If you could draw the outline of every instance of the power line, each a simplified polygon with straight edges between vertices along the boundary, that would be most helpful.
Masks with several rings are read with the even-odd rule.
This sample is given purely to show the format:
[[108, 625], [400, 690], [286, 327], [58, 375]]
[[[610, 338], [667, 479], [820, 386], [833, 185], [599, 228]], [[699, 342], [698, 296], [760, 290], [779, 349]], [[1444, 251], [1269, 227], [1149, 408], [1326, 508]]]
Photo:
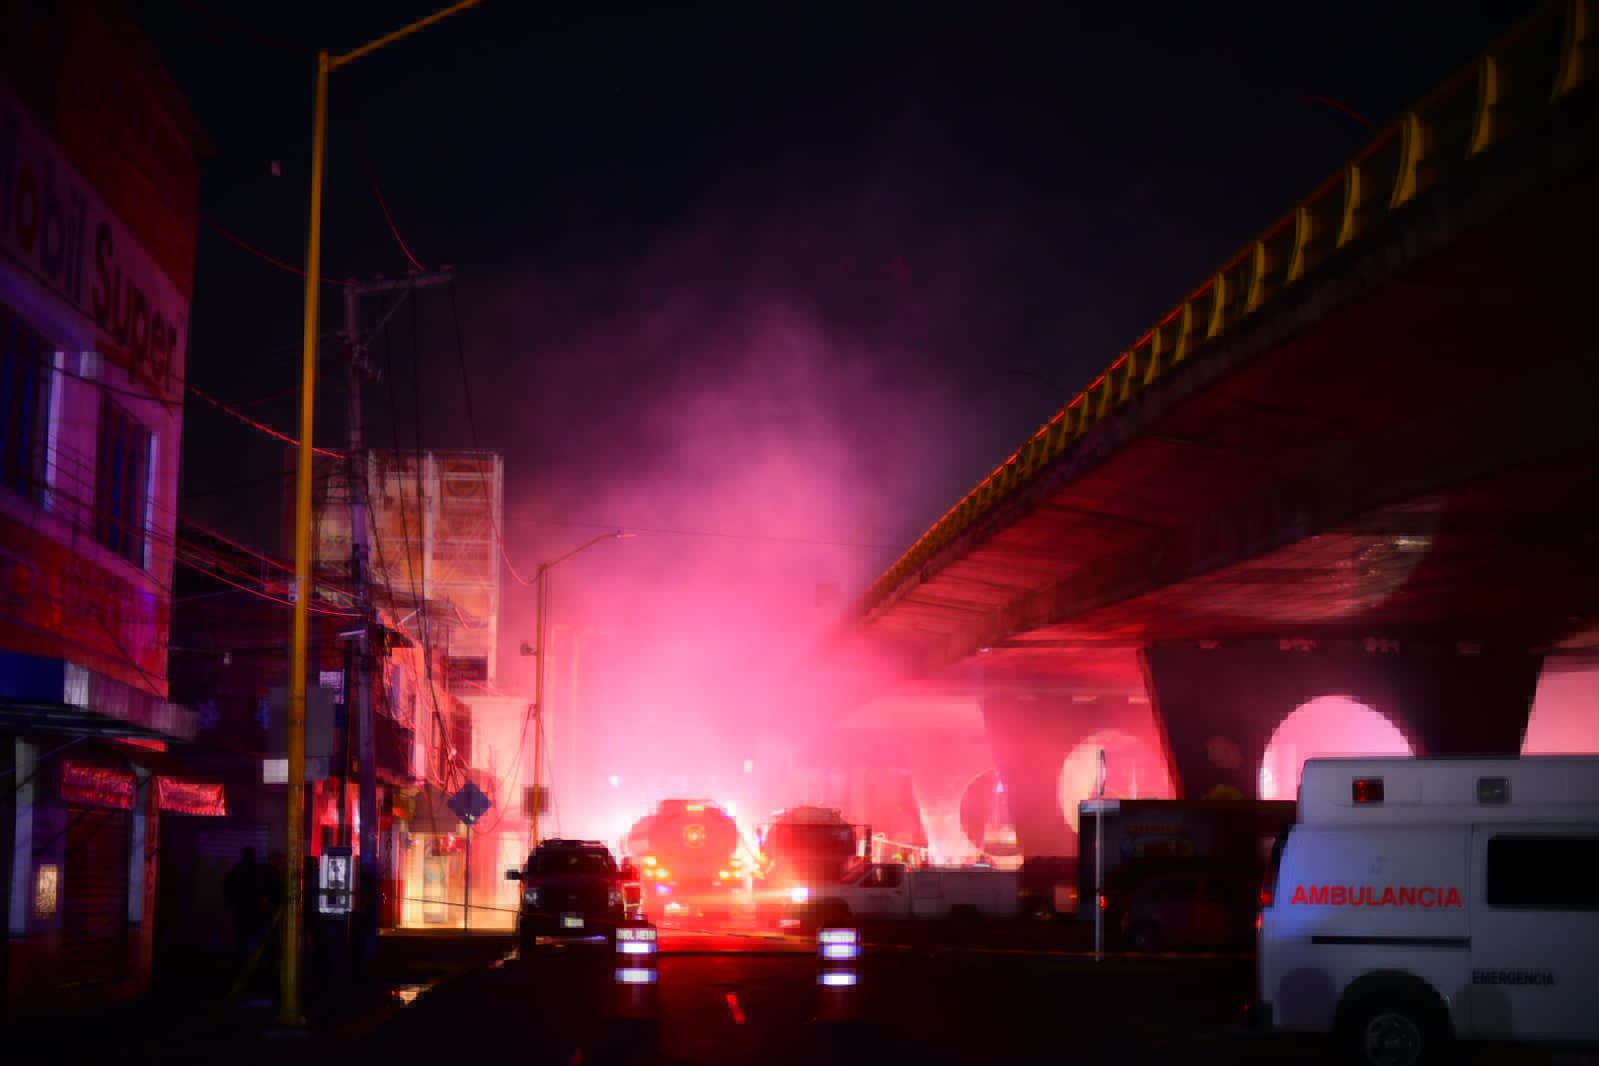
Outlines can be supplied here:
[[[405, 562], [406, 578], [421, 618], [423, 667], [433, 711], [433, 720], [440, 732], [446, 751], [445, 779], [447, 787], [453, 778], [457, 757], [449, 727], [441, 712], [432, 676], [432, 650], [427, 622], [427, 604], [417, 586], [414, 563], [415, 559], [410, 533], [409, 517], [402, 484], [399, 495], [402, 534], [405, 544]], [[392, 351], [388, 323], [393, 314], [383, 318], [383, 325], [377, 336], [382, 352], [388, 387], [387, 391], [390, 414], [390, 433], [395, 445], [394, 450], [399, 451], [400, 418], [396, 401]], [[383, 541], [374, 524], [372, 542], [381, 569], [393, 579], [383, 549]], [[419, 499], [421, 487], [422, 471], [419, 465], [415, 472]], [[401, 299], [411, 298], [414, 307], [415, 295], [411, 293]], [[373, 496], [368, 485], [368, 499]]]
[[[422, 482], [425, 454], [422, 441], [421, 413], [423, 409], [423, 396], [420, 362], [419, 300], [413, 292], [410, 302], [412, 371], [414, 411], [416, 415], [413, 425], [414, 450], [418, 491], [417, 496], [418, 508], [422, 507]], [[426, 600], [419, 598], [422, 608], [419, 614], [425, 654], [426, 677], [435, 712], [442, 718], [432, 666], [433, 652], [430, 612]], [[411, 549], [408, 519], [402, 492], [401, 501], [402, 527], [405, 531], [409, 556]], [[426, 532], [424, 516], [418, 513], [418, 533], [422, 546], [422, 551], [426, 551]], [[455, 753], [454, 743], [446, 725], [445, 732], [450, 752]], [[393, 428], [397, 436], [398, 427], [397, 423]], [[422, 591], [424, 597], [427, 591], [424, 584]]]
[[[185, 383], [188, 390], [203, 400], [246, 425], [294, 447], [299, 447], [300, 441], [253, 418], [202, 391], [191, 383]], [[336, 459], [344, 458], [344, 454], [334, 450], [313, 446], [312, 450], [317, 454]]]
[[[282, 270], [304, 278], [308, 275], [305, 270], [257, 248], [206, 216], [201, 216], [200, 220], [205, 227], [253, 256]], [[322, 284], [338, 286], [343, 286], [351, 284], [350, 280], [323, 275], [320, 279]]]
[[422, 272], [426, 269], [411, 251], [400, 232], [390, 211], [369, 161], [363, 156], [362, 163], [373, 192], [390, 231], [399, 247], [416, 271]]
[[[477, 424], [464, 348], [463, 333], [454, 280], [448, 285], [457, 365], [460, 373], [469, 430], [474, 450], [481, 451]], [[490, 505], [490, 518], [501, 558], [512, 576], [521, 585], [526, 587], [529, 583], [517, 570], [506, 551], [505, 540], [499, 519]], [[486, 503], [493, 504], [487, 499], [489, 488], [486, 475], [480, 472], [484, 485]]]

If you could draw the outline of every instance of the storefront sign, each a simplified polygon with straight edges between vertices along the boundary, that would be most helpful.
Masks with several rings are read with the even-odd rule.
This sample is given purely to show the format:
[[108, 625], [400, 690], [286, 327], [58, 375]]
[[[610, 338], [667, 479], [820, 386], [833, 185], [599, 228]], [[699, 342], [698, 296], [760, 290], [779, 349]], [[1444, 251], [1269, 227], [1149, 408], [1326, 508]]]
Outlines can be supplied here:
[[146, 386], [157, 400], [180, 401], [188, 323], [187, 300], [78, 171], [44, 127], [7, 87], [0, 83], [0, 252], [93, 321], [103, 353]]
[[64, 802], [75, 805], [128, 810], [132, 808], [136, 782], [131, 772], [121, 772], [97, 766], [81, 764], [69, 760], [62, 762], [60, 792]]
[[228, 815], [224, 786], [219, 783], [204, 783], [160, 776], [158, 780], [158, 792], [159, 806], [163, 812], [188, 815], [220, 817]]
[[166, 593], [131, 582], [69, 547], [16, 520], [0, 514], [0, 594], [0, 632], [15, 624], [17, 639], [6, 639], [7, 646], [90, 663], [114, 679], [148, 694], [153, 681], [164, 684], [169, 603]]

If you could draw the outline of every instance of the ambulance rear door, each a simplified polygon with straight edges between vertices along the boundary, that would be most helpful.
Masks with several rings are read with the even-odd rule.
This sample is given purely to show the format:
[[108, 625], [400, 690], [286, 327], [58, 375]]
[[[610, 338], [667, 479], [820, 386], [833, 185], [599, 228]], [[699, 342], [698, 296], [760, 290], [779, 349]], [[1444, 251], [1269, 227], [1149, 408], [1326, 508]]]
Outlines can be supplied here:
[[1599, 881], [1591, 872], [1599, 868], [1599, 824], [1478, 824], [1472, 833], [1473, 905], [1471, 965], [1464, 1022], [1473, 1036], [1522, 1040], [1599, 1040]]

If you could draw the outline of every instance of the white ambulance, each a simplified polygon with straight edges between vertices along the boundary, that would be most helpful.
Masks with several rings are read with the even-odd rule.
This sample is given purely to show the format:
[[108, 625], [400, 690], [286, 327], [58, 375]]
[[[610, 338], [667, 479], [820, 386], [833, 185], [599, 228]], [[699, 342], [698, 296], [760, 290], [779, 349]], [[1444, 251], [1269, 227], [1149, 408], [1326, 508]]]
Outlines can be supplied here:
[[1379, 758], [1313, 759], [1304, 764], [1296, 821], [1278, 843], [1260, 898], [1257, 1020], [1276, 1031], [1335, 1034], [1357, 1062], [1410, 1066], [1438, 1060], [1454, 1040], [1568, 1043], [1599, 1042], [1599, 758], [1551, 756], [1510, 759]]

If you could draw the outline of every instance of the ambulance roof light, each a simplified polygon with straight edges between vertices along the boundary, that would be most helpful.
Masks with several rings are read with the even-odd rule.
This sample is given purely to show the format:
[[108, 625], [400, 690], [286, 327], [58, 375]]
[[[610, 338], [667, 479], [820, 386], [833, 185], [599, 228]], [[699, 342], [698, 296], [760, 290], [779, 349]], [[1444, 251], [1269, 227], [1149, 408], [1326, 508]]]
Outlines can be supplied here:
[[1509, 778], [1501, 776], [1482, 777], [1477, 780], [1477, 797], [1479, 804], [1490, 805], [1501, 805], [1508, 804], [1510, 797]]
[[1371, 805], [1382, 804], [1384, 797], [1383, 778], [1358, 778], [1352, 782], [1352, 800], [1355, 805]]

